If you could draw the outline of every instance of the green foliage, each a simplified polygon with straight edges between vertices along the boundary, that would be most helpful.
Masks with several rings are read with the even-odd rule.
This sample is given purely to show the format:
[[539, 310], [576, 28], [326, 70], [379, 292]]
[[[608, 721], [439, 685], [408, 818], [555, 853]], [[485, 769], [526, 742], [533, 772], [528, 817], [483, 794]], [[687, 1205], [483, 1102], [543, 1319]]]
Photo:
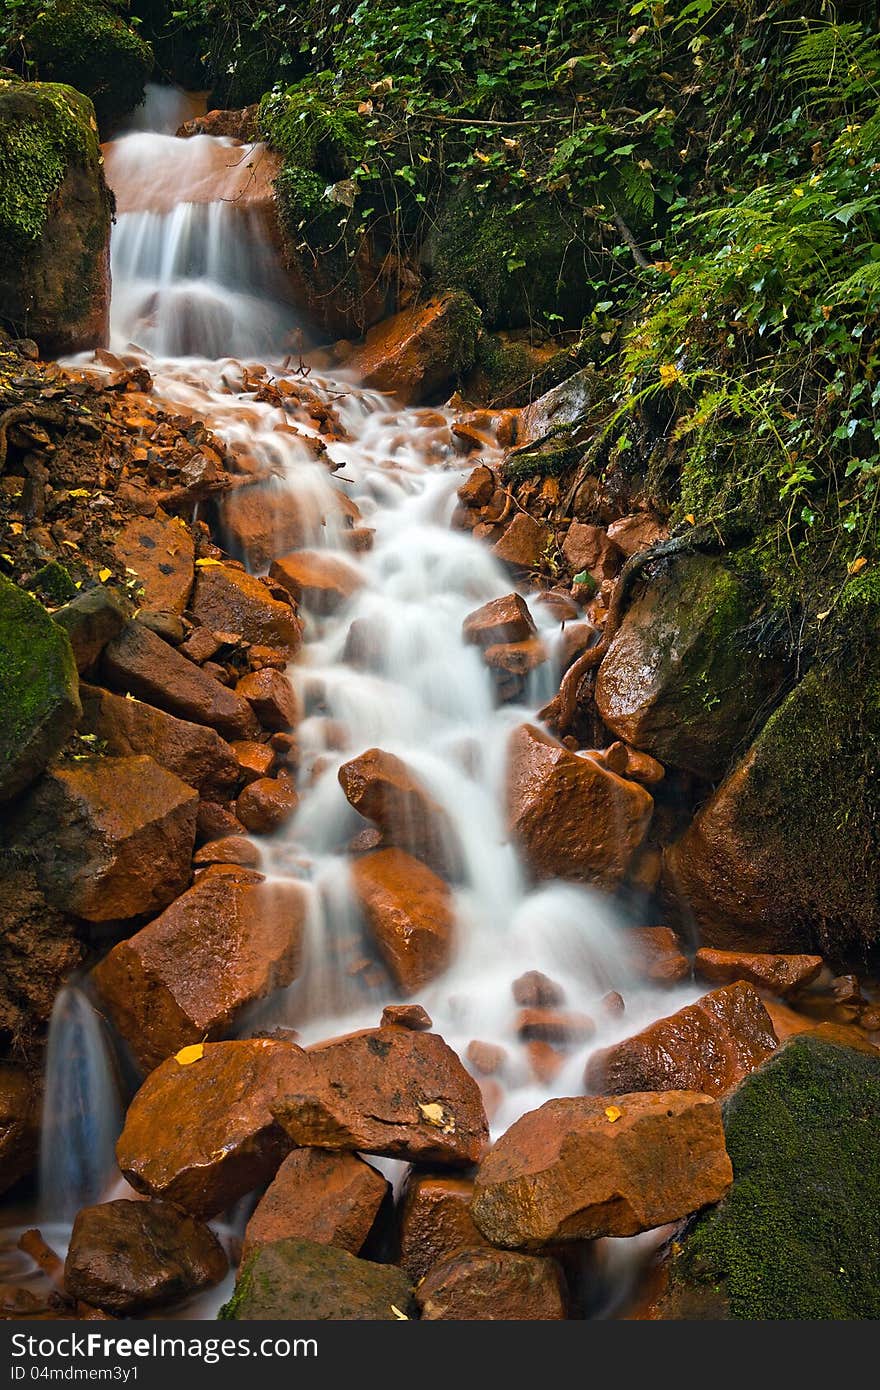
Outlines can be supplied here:
[[69, 87], [49, 84], [33, 85], [0, 80], [0, 234], [18, 248], [36, 241], [42, 232], [52, 199], [60, 186], [70, 162], [97, 158], [97, 139], [88, 102]]

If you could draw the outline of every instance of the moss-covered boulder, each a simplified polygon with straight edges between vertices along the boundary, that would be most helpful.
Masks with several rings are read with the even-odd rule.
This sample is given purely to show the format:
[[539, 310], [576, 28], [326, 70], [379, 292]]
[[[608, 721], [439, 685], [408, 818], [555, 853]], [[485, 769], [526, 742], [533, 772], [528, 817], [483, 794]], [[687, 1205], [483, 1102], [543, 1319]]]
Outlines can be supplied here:
[[18, 31], [9, 46], [6, 61], [14, 63], [21, 56], [25, 57], [27, 75], [35, 75], [42, 81], [67, 83], [92, 99], [101, 127], [110, 126], [136, 107], [143, 99], [146, 79], [153, 65], [152, 49], [120, 13], [120, 6], [100, 0], [31, 0], [19, 12]]
[[781, 690], [785, 672], [778, 655], [763, 645], [763, 625], [752, 623], [761, 600], [732, 569], [716, 557], [684, 553], [666, 562], [626, 613], [598, 674], [595, 702], [605, 724], [621, 738], [672, 766], [708, 779], [716, 779], [745, 740], [760, 713], [771, 707]]
[[35, 779], [70, 736], [81, 713], [76, 666], [68, 636], [33, 597], [0, 576], [0, 802], [8, 801]]
[[243, 1265], [232, 1299], [221, 1309], [220, 1317], [235, 1320], [389, 1320], [416, 1316], [411, 1283], [406, 1273], [396, 1266], [376, 1264], [356, 1257], [339, 1248], [288, 1237], [261, 1247]]
[[0, 321], [15, 334], [36, 338], [45, 356], [94, 348], [107, 342], [110, 290], [109, 251], [111, 198], [105, 182], [92, 102], [69, 86], [0, 80]]
[[816, 949], [837, 958], [880, 940], [880, 655], [876, 644], [877, 610], [874, 605], [857, 606], [855, 589], [852, 604], [843, 614], [839, 642], [829, 636], [827, 649], [766, 723], [747, 753], [701, 810], [682, 839], [666, 854], [668, 886], [696, 922], [704, 944], [721, 948], [762, 950]]
[[859, 1052], [807, 1034], [793, 1039], [744, 1082], [723, 1109], [726, 1140], [735, 1182], [719, 1206], [701, 1215], [673, 1247], [668, 1288], [658, 1313], [663, 1318], [726, 1318], [756, 1320], [803, 1320], [878, 1319], [880, 1308], [880, 1053], [868, 1046]]

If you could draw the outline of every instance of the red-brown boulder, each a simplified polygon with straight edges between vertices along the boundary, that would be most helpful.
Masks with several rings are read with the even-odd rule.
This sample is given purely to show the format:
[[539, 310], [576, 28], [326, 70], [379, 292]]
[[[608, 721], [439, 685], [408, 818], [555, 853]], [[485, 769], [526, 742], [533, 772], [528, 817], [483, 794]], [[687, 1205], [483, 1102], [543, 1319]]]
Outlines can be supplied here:
[[283, 587], [295, 601], [319, 616], [325, 616], [334, 612], [352, 597], [363, 584], [363, 579], [355, 566], [335, 556], [318, 551], [301, 550], [274, 560], [269, 571], [270, 577]]
[[735, 983], [710, 993], [671, 1016], [661, 1020], [633, 1036], [592, 1055], [587, 1065], [585, 1081], [589, 1090], [617, 1093], [639, 1091], [698, 1090], [713, 1096], [723, 1096], [735, 1088], [752, 1071], [766, 1061], [777, 1047], [777, 1039], [769, 1016], [759, 996], [749, 983]]
[[461, 865], [456, 834], [444, 808], [438, 804], [403, 760], [381, 749], [372, 748], [341, 766], [338, 775], [340, 784], [350, 804], [363, 816], [374, 823], [383, 834], [385, 843], [395, 846], [422, 860], [441, 875], [452, 876]]
[[608, 538], [627, 558], [668, 537], [668, 527], [651, 512], [638, 512], [623, 517], [609, 524], [607, 531]]
[[268, 666], [244, 676], [236, 685], [236, 693], [247, 700], [264, 729], [273, 732], [286, 732], [295, 726], [299, 717], [299, 707], [297, 697], [287, 677], [281, 672]]
[[545, 553], [553, 538], [552, 532], [527, 513], [517, 511], [507, 524], [501, 538], [493, 545], [493, 552], [497, 558], [515, 569], [540, 570]]
[[388, 969], [398, 987], [408, 993], [416, 992], [445, 969], [451, 956], [455, 926], [455, 916], [452, 896], [445, 883], [426, 866], [403, 851], [392, 848], [371, 852], [353, 862], [351, 872], [355, 896], [364, 914], [371, 934]]
[[476, 1225], [494, 1245], [537, 1251], [561, 1242], [588, 1240], [606, 1236], [630, 1236], [681, 1218], [722, 1197], [733, 1179], [717, 1100], [688, 1090], [552, 1100], [521, 1118], [498, 1141], [477, 1171], [472, 1212]]
[[653, 810], [653, 798], [640, 785], [619, 778], [590, 759], [571, 752], [534, 726], [524, 724], [514, 731], [509, 744], [507, 799], [509, 830], [521, 849], [530, 870], [536, 877], [576, 879], [611, 889], [621, 881], [646, 834]]
[[386, 1006], [383, 1010], [381, 1020], [381, 1026], [399, 1026], [415, 1031], [428, 1031], [433, 1027], [432, 1020], [423, 1007], [415, 1002], [408, 1004], [399, 1004]]
[[635, 968], [644, 978], [656, 984], [673, 985], [681, 982], [691, 975], [691, 965], [681, 949], [678, 937], [669, 927], [632, 928], [626, 935], [632, 949], [631, 954]]
[[555, 1259], [487, 1248], [460, 1250], [448, 1256], [430, 1270], [415, 1292], [423, 1320], [487, 1321], [504, 1320], [564, 1320], [567, 1315], [567, 1293], [562, 1269]]
[[312, 1148], [298, 1148], [288, 1155], [254, 1211], [246, 1227], [241, 1259], [242, 1264], [261, 1246], [283, 1238], [294, 1237], [336, 1246], [357, 1255], [360, 1251], [391, 1188], [384, 1177], [357, 1155]]
[[125, 525], [113, 543], [113, 550], [120, 564], [135, 574], [143, 591], [141, 606], [151, 609], [164, 610], [180, 614], [186, 609], [193, 583], [195, 554], [194, 542], [186, 524], [179, 518], [172, 519], [160, 509], [151, 517], [136, 517]]
[[614, 578], [622, 566], [623, 560], [622, 552], [610, 538], [604, 527], [573, 521], [568, 530], [562, 545], [563, 555], [573, 575], [585, 571], [600, 585], [603, 580]]
[[465, 1177], [429, 1174], [411, 1170], [398, 1211], [399, 1262], [416, 1284], [438, 1263], [457, 1250], [485, 1247], [488, 1243], [474, 1224], [470, 1211], [473, 1195], [473, 1179]]
[[487, 648], [497, 644], [519, 643], [535, 636], [537, 630], [525, 601], [518, 593], [512, 593], [487, 603], [467, 616], [463, 625], [463, 635], [465, 642]]
[[395, 394], [403, 403], [410, 404], [444, 397], [454, 384], [461, 363], [471, 357], [477, 334], [478, 314], [470, 300], [459, 292], [450, 292], [402, 310], [370, 329], [362, 346], [356, 350], [345, 366], [357, 374], [365, 386]]
[[725, 983], [742, 980], [781, 996], [795, 993], [816, 979], [824, 964], [822, 957], [817, 955], [784, 955], [725, 951], [703, 948], [697, 951], [694, 960], [695, 973], [712, 982]]
[[280, 778], [260, 778], [251, 782], [242, 790], [235, 804], [236, 815], [247, 830], [254, 834], [269, 834], [280, 828], [295, 812], [299, 803], [299, 798], [293, 781]]
[[201, 879], [154, 921], [114, 947], [93, 972], [93, 980], [115, 1025], [144, 1069], [151, 1069], [184, 1046], [220, 1037], [247, 1005], [290, 983], [298, 973], [306, 906], [304, 888], [295, 882], [249, 883], [213, 876]]
[[265, 583], [244, 571], [219, 563], [213, 563], [198, 570], [191, 610], [199, 621], [216, 632], [240, 634], [247, 642], [279, 648], [292, 658], [299, 650], [302, 640], [302, 625], [291, 605], [273, 597]]

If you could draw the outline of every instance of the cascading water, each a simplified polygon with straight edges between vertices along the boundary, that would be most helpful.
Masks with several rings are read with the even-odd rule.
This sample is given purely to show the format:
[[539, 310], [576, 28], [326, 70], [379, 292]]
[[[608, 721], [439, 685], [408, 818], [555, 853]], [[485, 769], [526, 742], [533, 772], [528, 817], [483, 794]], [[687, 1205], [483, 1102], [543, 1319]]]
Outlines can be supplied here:
[[[586, 1054], [681, 1006], [694, 992], [648, 988], [633, 969], [614, 905], [602, 895], [565, 882], [530, 888], [504, 826], [505, 749], [511, 728], [529, 718], [557, 684], [551, 661], [531, 678], [528, 707], [497, 706], [489, 671], [462, 638], [462, 620], [478, 606], [511, 590], [510, 574], [473, 537], [449, 529], [457, 488], [467, 472], [453, 447], [450, 411], [405, 409], [341, 376], [310, 375], [307, 387], [332, 406], [346, 437], [328, 441], [325, 461], [315, 456], [313, 421], [260, 400], [244, 381], [241, 358], [280, 363], [297, 320], [280, 293], [277, 267], [259, 214], [235, 196], [235, 177], [262, 158], [262, 148], [204, 136], [184, 140], [140, 130], [108, 148], [107, 172], [122, 209], [114, 235], [112, 341], [116, 351], [147, 353], [156, 395], [171, 407], [204, 419], [233, 452], [245, 452], [296, 498], [309, 548], [322, 548], [355, 571], [359, 588], [330, 618], [306, 611], [305, 646], [290, 674], [303, 706], [299, 810], [281, 833], [262, 843], [265, 873], [307, 880], [311, 897], [304, 972], [294, 985], [260, 1004], [241, 1029], [294, 1024], [307, 1043], [375, 1023], [395, 990], [374, 958], [368, 970], [354, 968], [371, 956], [350, 886], [350, 841], [365, 824], [347, 802], [337, 780], [339, 765], [373, 746], [402, 757], [446, 812], [460, 869], [455, 886], [457, 946], [451, 967], [418, 995], [439, 1031], [463, 1058], [472, 1039], [502, 1045], [506, 1055], [491, 1123], [496, 1133], [551, 1096], [581, 1093]], [[538, 1080], [517, 1034], [511, 982], [532, 969], [543, 971], [565, 988], [567, 1007], [592, 1016], [598, 1029], [589, 1044], [573, 1050], [552, 1082]], [[355, 502], [375, 541], [367, 554], [342, 549], [347, 498]], [[538, 630], [552, 653], [557, 629], [547, 607], [526, 596]], [[599, 1001], [613, 989], [627, 1001], [624, 1019], [602, 1010]]]

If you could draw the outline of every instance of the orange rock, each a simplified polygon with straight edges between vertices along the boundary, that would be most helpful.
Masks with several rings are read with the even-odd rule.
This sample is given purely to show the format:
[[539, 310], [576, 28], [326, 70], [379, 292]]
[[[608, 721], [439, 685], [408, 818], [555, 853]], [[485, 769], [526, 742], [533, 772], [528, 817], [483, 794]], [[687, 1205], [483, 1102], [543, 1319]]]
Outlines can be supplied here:
[[302, 885], [291, 882], [245, 884], [227, 876], [201, 879], [151, 923], [114, 947], [94, 971], [92, 978], [115, 1025], [146, 1071], [183, 1047], [222, 1036], [247, 1005], [292, 982], [299, 969], [306, 900]]
[[565, 999], [565, 993], [562, 987], [541, 972], [533, 970], [525, 973], [513, 982], [512, 993], [516, 1003], [525, 1008], [553, 1008], [562, 1005]]
[[297, 697], [287, 677], [280, 671], [267, 667], [250, 673], [237, 682], [236, 693], [248, 702], [264, 728], [273, 732], [287, 732], [299, 721], [299, 707]]
[[253, 569], [265, 571], [275, 558], [307, 544], [312, 540], [313, 520], [306, 502], [290, 490], [269, 485], [258, 485], [237, 489], [224, 500], [222, 516], [223, 529], [232, 549], [241, 554]]
[[323, 552], [301, 550], [274, 560], [270, 568], [270, 577], [280, 584], [298, 604], [302, 604], [313, 613], [323, 616], [334, 612], [352, 597], [363, 584], [363, 580], [355, 566]]
[[562, 545], [562, 551], [572, 573], [576, 574], [587, 571], [597, 583], [614, 578], [622, 566], [623, 558], [621, 551], [613, 542], [604, 527], [573, 521], [569, 527]]
[[241, 740], [231, 744], [238, 766], [240, 775], [246, 784], [269, 776], [276, 764], [276, 753], [272, 746], [250, 740]]
[[709, 981], [723, 983], [742, 980], [781, 996], [796, 992], [814, 980], [822, 970], [823, 958], [817, 955], [782, 955], [721, 951], [705, 948], [697, 951], [694, 961], [695, 972]]
[[518, 593], [512, 593], [487, 603], [467, 616], [463, 625], [463, 637], [465, 642], [475, 644], [485, 649], [498, 644], [519, 643], [536, 636], [537, 630], [525, 601]]
[[618, 741], [601, 750], [589, 750], [589, 756], [620, 776], [651, 786], [660, 783], [665, 778], [665, 770], [662, 764], [650, 755], [632, 748], [622, 742]]
[[386, 1006], [383, 1010], [381, 1021], [381, 1026], [399, 1026], [415, 1031], [428, 1031], [433, 1027], [431, 1018], [421, 1005], [415, 1003]]
[[255, 1250], [276, 1240], [295, 1237], [337, 1247], [358, 1255], [391, 1188], [380, 1173], [356, 1155], [303, 1147], [289, 1154], [256, 1207], [245, 1230], [241, 1259], [242, 1266]]
[[125, 525], [113, 543], [113, 551], [121, 565], [134, 572], [143, 590], [142, 607], [181, 613], [186, 609], [193, 583], [195, 554], [194, 542], [186, 525], [169, 517], [160, 509], [151, 517], [137, 517]]
[[466, 1056], [475, 1071], [485, 1076], [493, 1075], [503, 1067], [507, 1058], [507, 1053], [503, 1047], [478, 1040], [472, 1040], [467, 1047]]
[[[380, 391], [393, 392], [403, 403], [410, 404], [444, 396], [454, 383], [457, 373], [456, 365], [467, 351], [461, 336], [465, 323], [471, 323], [472, 305], [458, 293], [450, 292], [404, 310], [370, 329], [363, 345], [355, 350], [347, 364], [360, 378], [364, 385]], [[475, 326], [464, 331], [474, 335]]]
[[227, 835], [211, 841], [197, 850], [193, 858], [193, 866], [200, 867], [214, 864], [237, 865], [242, 867], [257, 868], [262, 858], [259, 847], [244, 835]]
[[344, 1151], [357, 1151], [446, 1167], [463, 1167], [478, 1161], [488, 1143], [488, 1129], [478, 1085], [438, 1034], [388, 1027], [365, 1031], [317, 1045], [308, 1051], [309, 1076], [291, 1075], [291, 1085], [280, 1088], [272, 1109], [294, 1144]]
[[556, 1049], [550, 1042], [539, 1039], [535, 1039], [526, 1043], [526, 1052], [530, 1068], [536, 1080], [542, 1085], [549, 1086], [557, 1077], [565, 1061], [564, 1053]]
[[653, 810], [653, 798], [640, 786], [617, 777], [588, 758], [571, 753], [533, 725], [522, 725], [510, 736], [507, 795], [509, 828], [533, 874], [538, 878], [559, 877], [590, 882], [609, 889], [619, 883], [646, 834]]
[[865, 1037], [859, 1027], [850, 1024], [820, 1020], [797, 1012], [793, 1009], [775, 1000], [765, 1000], [764, 1005], [781, 1045], [790, 1038], [805, 1033], [812, 1033], [829, 1041], [858, 1050], [876, 1053], [877, 1049]]
[[123, 694], [129, 693], [178, 717], [212, 727], [227, 738], [247, 738], [259, 732], [257, 720], [246, 701], [225, 687], [144, 625], [134, 621], [104, 649], [101, 666], [106, 683]]
[[476, 1177], [472, 1213], [479, 1230], [495, 1245], [537, 1251], [560, 1242], [588, 1240], [606, 1236], [629, 1236], [681, 1218], [722, 1197], [733, 1179], [726, 1149], [720, 1107], [712, 1097], [685, 1090], [552, 1100], [521, 1118], [501, 1137], [481, 1165]]
[[493, 553], [500, 560], [516, 569], [535, 570], [541, 568], [545, 553], [553, 538], [550, 530], [527, 513], [517, 512], [507, 524], [501, 537], [493, 546]]
[[486, 505], [492, 498], [496, 485], [495, 475], [486, 465], [479, 465], [472, 471], [468, 477], [459, 487], [457, 491], [458, 498], [467, 507], [478, 508]]
[[542, 1008], [528, 1008], [522, 1010], [517, 1018], [516, 1025], [518, 1036], [525, 1041], [538, 1041], [565, 1046], [583, 1043], [593, 1036], [596, 1030], [593, 1020], [586, 1016], [562, 1010]]
[[191, 609], [200, 622], [218, 632], [239, 633], [248, 642], [272, 646], [292, 656], [299, 650], [302, 639], [302, 626], [292, 606], [273, 597], [264, 583], [243, 571], [218, 563], [199, 569]]
[[423, 1320], [487, 1321], [504, 1320], [564, 1320], [567, 1315], [567, 1296], [562, 1268], [552, 1259], [487, 1248], [458, 1250], [433, 1267], [418, 1287], [416, 1295]]
[[163, 1197], [195, 1215], [213, 1217], [239, 1198], [270, 1180], [293, 1144], [275, 1120], [269, 1107], [280, 1085], [295, 1089], [297, 1073], [309, 1070], [304, 1053], [293, 1043], [251, 1039], [206, 1044], [200, 1057], [169, 1058], [150, 1074], [131, 1102], [116, 1152], [121, 1173], [137, 1192]]
[[442, 874], [454, 876], [461, 866], [456, 834], [444, 809], [431, 796], [405, 762], [384, 750], [372, 748], [341, 766], [338, 775], [339, 782], [350, 804], [365, 818], [374, 822], [383, 834], [386, 843], [405, 850]]
[[356, 860], [351, 867], [354, 892], [367, 920], [372, 935], [387, 967], [399, 988], [408, 993], [417, 991], [443, 971], [450, 960], [455, 926], [455, 914], [451, 895], [445, 883], [426, 866], [403, 851], [393, 848], [374, 851]]
[[247, 830], [254, 834], [269, 834], [280, 828], [295, 812], [299, 803], [299, 797], [293, 782], [285, 779], [264, 777], [249, 783], [240, 793], [235, 805], [236, 815]]
[[39, 1108], [32, 1084], [24, 1068], [3, 1062], [0, 1066], [0, 1193], [4, 1192], [30, 1171], [37, 1154], [39, 1131]]
[[632, 1037], [592, 1055], [586, 1067], [585, 1082], [590, 1090], [618, 1093], [639, 1091], [698, 1090], [713, 1096], [723, 1096], [735, 1088], [743, 1078], [769, 1058], [778, 1045], [770, 1018], [759, 996], [749, 984], [739, 982], [714, 991], [669, 1017], [662, 1019]]
[[461, 1249], [486, 1248], [487, 1242], [474, 1224], [470, 1212], [473, 1195], [473, 1179], [464, 1177], [427, 1174], [411, 1170], [398, 1210], [399, 1236], [399, 1262], [415, 1283], [426, 1275], [430, 1269], [455, 1251]]
[[567, 622], [560, 635], [559, 644], [556, 649], [556, 656], [559, 663], [560, 671], [564, 674], [577, 658], [591, 647], [597, 644], [601, 637], [599, 630], [590, 623], [585, 621]]
[[691, 965], [681, 950], [678, 938], [669, 927], [632, 928], [628, 934], [632, 944], [636, 967], [645, 978], [657, 984], [676, 984], [688, 978], [691, 973]]
[[33, 847], [38, 878], [48, 901], [68, 912], [92, 922], [123, 920], [160, 911], [189, 884], [199, 793], [146, 756], [120, 758], [92, 758], [80, 763], [48, 769], [25, 802], [22, 809], [24, 842]]
[[627, 558], [668, 537], [668, 527], [651, 512], [637, 512], [624, 517], [609, 524], [607, 531], [608, 538]]

